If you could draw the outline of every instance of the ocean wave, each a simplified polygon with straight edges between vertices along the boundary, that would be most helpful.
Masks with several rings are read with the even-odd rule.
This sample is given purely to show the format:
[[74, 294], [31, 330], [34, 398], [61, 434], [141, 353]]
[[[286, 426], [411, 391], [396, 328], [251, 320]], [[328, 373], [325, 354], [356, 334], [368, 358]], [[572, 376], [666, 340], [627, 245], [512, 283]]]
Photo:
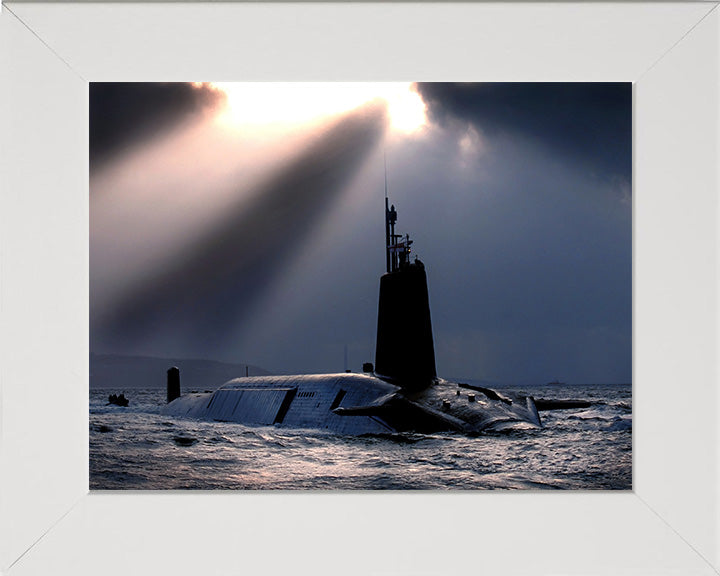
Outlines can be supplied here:
[[[591, 409], [547, 411], [542, 414], [543, 428], [487, 432], [472, 438], [455, 432], [428, 434], [384, 434], [356, 437], [319, 430], [302, 430], [272, 426], [257, 427], [171, 418], [157, 413], [165, 398], [161, 390], [130, 396], [130, 409], [104, 405], [108, 393], [90, 393], [90, 473], [92, 489], [327, 489], [402, 490], [505, 489], [515, 490], [576, 489], [631, 489], [632, 420], [629, 388], [598, 388], [591, 390], [599, 396]], [[577, 387], [572, 390], [575, 397], [584, 397], [587, 390]]]

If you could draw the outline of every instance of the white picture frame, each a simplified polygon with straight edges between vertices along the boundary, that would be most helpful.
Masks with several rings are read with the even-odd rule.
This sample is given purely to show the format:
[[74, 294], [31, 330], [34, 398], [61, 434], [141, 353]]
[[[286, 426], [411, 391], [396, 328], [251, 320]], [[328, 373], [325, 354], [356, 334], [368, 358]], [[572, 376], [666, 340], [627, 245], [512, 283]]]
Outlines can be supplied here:
[[[310, 4], [174, 3], [6, 3], [0, 15], [0, 304], [0, 573], [15, 576], [47, 574], [337, 574], [383, 576], [431, 576], [469, 573], [512, 574], [712, 575], [720, 573], [720, 454], [718, 370], [719, 285], [718, 262], [720, 87], [720, 13], [717, 2], [611, 3]], [[623, 81], [634, 82], [633, 492], [291, 493], [117, 493], [88, 491], [88, 81], [215, 81], [272, 80]]]

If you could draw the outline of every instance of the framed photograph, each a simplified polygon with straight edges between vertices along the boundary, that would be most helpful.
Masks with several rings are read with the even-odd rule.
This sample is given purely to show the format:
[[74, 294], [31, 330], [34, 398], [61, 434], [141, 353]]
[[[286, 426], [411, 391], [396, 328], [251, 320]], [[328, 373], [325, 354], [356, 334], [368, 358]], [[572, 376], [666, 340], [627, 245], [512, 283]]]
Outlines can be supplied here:
[[[718, 385], [718, 131], [720, 127], [720, 17], [716, 3], [498, 3], [436, 4], [54, 3], [9, 2], [0, 15], [1, 132], [0, 287], [0, 405], [2, 412], [0, 487], [0, 572], [9, 575], [123, 573], [214, 573], [243, 572], [323, 574], [438, 575], [480, 570], [500, 574], [716, 574], [720, 568], [720, 450], [716, 418], [720, 408]], [[477, 87], [482, 83], [559, 83], [578, 86], [632, 85], [632, 177], [625, 200], [632, 203], [632, 491], [364, 491], [282, 491], [147, 492], [148, 482], [120, 482], [133, 491], [107, 491], [117, 470], [88, 467], [93, 436], [104, 433], [88, 416], [89, 356], [94, 352], [93, 267], [99, 256], [91, 241], [92, 229], [111, 230], [113, 219], [101, 221], [90, 199], [90, 168], [97, 160], [90, 125], [94, 88], [107, 83], [192, 82], [195, 90], [216, 90], [222, 82], [438, 82]], [[311, 391], [274, 387], [272, 393], [273, 417], [289, 416], [288, 395], [310, 398]], [[410, 243], [388, 241], [388, 274], [405, 266]], [[108, 290], [129, 281], [122, 262], [102, 269]], [[588, 148], [596, 162], [622, 154], [609, 143], [594, 140]], [[332, 409], [350, 419], [379, 405], [344, 406], [336, 393]], [[182, 487], [182, 459], [164, 472], [169, 488]], [[505, 404], [482, 383], [461, 393]], [[446, 84], [426, 84], [424, 97], [447, 102]], [[459, 145], [465, 151], [480, 147], [483, 135], [467, 130]], [[373, 369], [386, 377], [398, 367], [386, 363]], [[571, 124], [576, 102], [561, 104]], [[101, 262], [110, 262], [111, 249], [99, 253]], [[443, 421], [444, 404], [431, 414]], [[194, 439], [176, 434], [179, 446]], [[507, 482], [497, 488], [528, 487]], [[273, 479], [273, 488], [291, 488]], [[131, 350], [132, 329], [124, 342]]]

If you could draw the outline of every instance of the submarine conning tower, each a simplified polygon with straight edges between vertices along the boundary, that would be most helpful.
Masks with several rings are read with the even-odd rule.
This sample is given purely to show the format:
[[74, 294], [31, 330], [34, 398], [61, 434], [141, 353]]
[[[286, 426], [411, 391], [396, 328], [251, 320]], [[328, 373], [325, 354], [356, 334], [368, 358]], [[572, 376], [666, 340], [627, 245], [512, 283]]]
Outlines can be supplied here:
[[385, 197], [386, 273], [380, 278], [380, 289], [375, 361], [375, 374], [407, 390], [420, 390], [431, 385], [437, 379], [426, 274], [424, 266], [420, 260], [410, 261], [410, 247], [412, 243], [409, 237], [395, 234], [395, 225], [397, 218], [395, 207], [388, 208], [388, 201]]

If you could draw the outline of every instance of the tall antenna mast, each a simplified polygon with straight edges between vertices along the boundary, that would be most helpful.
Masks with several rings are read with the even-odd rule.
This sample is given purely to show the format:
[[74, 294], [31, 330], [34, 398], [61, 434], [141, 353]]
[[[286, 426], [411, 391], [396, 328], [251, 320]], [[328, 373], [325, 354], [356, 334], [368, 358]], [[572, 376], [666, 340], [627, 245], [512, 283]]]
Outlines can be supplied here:
[[384, 149], [384, 164], [385, 186], [385, 232], [386, 240], [385, 244], [386, 260], [386, 270], [389, 274], [391, 270], [390, 239], [390, 231], [389, 212], [388, 203], [387, 180], [387, 171], [386, 152]]

